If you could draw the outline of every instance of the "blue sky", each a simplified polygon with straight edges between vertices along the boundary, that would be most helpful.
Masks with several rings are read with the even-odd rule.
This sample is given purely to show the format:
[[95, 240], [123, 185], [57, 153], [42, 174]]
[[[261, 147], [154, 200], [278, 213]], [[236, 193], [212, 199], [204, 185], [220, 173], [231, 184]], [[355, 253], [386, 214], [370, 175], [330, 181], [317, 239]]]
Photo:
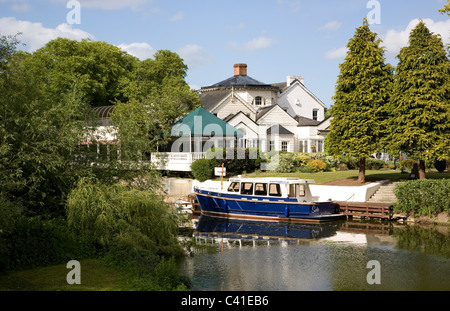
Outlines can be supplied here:
[[[207, 1], [199, 0], [79, 0], [80, 8], [79, 15], [73, 15], [75, 6], [68, 0], [0, 0], [0, 35], [23, 33], [21, 37], [27, 51], [33, 51], [60, 36], [78, 40], [85, 38], [103, 41], [116, 45], [141, 59], [151, 57], [156, 50], [166, 49], [179, 53], [189, 66], [187, 82], [194, 88], [210, 85], [233, 76], [233, 64], [238, 63], [247, 63], [249, 76], [265, 83], [285, 82], [287, 74], [305, 76], [305, 85], [329, 107], [332, 103], [337, 75], [346, 53], [345, 46], [366, 16], [379, 18], [371, 27], [383, 40], [387, 50], [387, 61], [395, 65], [395, 58], [401, 47], [407, 44], [409, 33], [421, 17], [433, 32], [441, 34], [445, 44], [450, 42], [450, 17], [439, 14], [438, 9], [444, 7], [446, 0], [248, 0]], [[78, 16], [80, 23], [73, 23], [73, 18]]]

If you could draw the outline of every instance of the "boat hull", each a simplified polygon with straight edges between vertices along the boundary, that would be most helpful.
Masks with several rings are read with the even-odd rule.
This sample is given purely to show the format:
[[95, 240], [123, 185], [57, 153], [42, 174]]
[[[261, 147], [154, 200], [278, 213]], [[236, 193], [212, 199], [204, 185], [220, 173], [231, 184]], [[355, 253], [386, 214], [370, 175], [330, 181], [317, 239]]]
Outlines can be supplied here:
[[195, 189], [195, 194], [198, 202], [203, 214], [213, 216], [217, 216], [231, 218], [248, 219], [272, 221], [292, 221], [315, 222], [322, 222], [336, 220], [346, 217], [338, 213], [337, 209], [337, 205], [332, 202], [299, 203], [296, 199], [270, 198], [266, 197], [260, 198], [256, 198], [253, 196], [249, 196], [234, 194], [226, 194], [218, 192], [198, 189]]

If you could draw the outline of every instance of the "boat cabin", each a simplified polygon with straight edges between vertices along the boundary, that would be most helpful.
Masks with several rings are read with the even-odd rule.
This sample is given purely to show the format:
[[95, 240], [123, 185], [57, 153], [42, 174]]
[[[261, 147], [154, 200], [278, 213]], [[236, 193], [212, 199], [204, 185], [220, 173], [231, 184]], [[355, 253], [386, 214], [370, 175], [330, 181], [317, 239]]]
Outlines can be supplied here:
[[236, 194], [253, 196], [257, 197], [288, 198], [296, 198], [302, 201], [311, 201], [312, 196], [308, 185], [316, 183], [312, 180], [306, 180], [295, 178], [248, 178], [244, 179], [240, 178], [231, 178], [228, 181], [226, 192], [232, 194]]

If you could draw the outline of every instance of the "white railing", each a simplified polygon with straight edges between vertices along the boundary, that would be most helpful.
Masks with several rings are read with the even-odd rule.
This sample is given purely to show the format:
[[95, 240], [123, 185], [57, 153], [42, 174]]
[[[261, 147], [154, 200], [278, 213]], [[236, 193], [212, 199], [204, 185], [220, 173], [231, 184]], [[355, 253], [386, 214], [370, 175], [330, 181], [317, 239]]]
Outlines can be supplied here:
[[193, 162], [198, 159], [206, 158], [206, 153], [201, 152], [193, 153], [173, 152], [161, 153], [152, 153], [151, 158], [151, 163], [155, 165], [157, 169], [175, 171], [191, 171], [190, 167]]

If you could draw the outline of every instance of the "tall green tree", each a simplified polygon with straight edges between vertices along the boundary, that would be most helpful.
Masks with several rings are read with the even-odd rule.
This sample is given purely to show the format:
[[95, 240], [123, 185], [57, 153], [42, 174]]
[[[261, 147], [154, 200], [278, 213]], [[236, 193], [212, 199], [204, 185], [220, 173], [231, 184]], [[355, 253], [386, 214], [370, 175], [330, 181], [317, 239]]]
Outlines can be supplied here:
[[386, 118], [386, 105], [389, 100], [389, 96], [393, 74], [391, 65], [385, 63], [384, 50], [380, 45], [382, 41], [370, 29], [367, 19], [364, 19], [363, 25], [357, 28], [355, 35], [347, 44], [348, 52], [344, 62], [340, 66], [340, 73], [337, 80], [336, 89], [334, 97], [334, 104], [331, 108], [332, 117], [330, 131], [326, 141], [328, 152], [337, 156], [344, 154], [359, 158], [359, 182], [365, 182], [365, 165], [366, 157], [381, 149], [380, 141], [385, 133], [382, 120]]
[[148, 59], [137, 64], [132, 78], [125, 87], [125, 96], [130, 99], [126, 102], [119, 102], [112, 116], [113, 122], [117, 126], [120, 144], [128, 154], [127, 158], [140, 157], [142, 152], [156, 152], [159, 146], [165, 145], [168, 141], [170, 136], [170, 126], [179, 118], [198, 107], [200, 103], [198, 94], [189, 87], [185, 80], [188, 68], [177, 54], [166, 50], [161, 50], [154, 54], [154, 59]]
[[398, 56], [399, 61], [396, 72], [393, 90], [393, 95], [389, 110], [391, 116], [389, 120], [389, 134], [387, 138], [387, 144], [392, 153], [406, 152], [419, 160], [419, 173], [420, 179], [425, 179], [425, 161], [442, 160], [450, 156], [450, 76], [450, 64], [442, 41], [440, 37], [431, 33], [422, 21], [410, 32], [409, 45], [401, 49]]
[[[123, 85], [127, 84], [138, 61], [138, 59], [128, 54], [117, 47], [106, 42], [86, 40], [79, 41], [63, 38], [59, 38], [49, 42], [45, 46], [33, 53], [33, 59], [40, 65], [35, 69], [40, 70], [44, 70], [45, 74], [42, 81], [42, 86], [48, 86], [47, 91], [50, 96], [53, 92], [58, 93], [73, 86], [75, 80], [78, 87], [83, 96], [83, 100], [92, 107], [112, 105], [118, 100], [125, 101], [128, 99], [124, 96]], [[32, 63], [28, 68], [33, 69]]]
[[75, 176], [80, 174], [77, 166], [72, 165], [70, 155], [73, 147], [80, 141], [86, 122], [86, 116], [90, 109], [82, 100], [77, 83], [71, 84], [69, 88], [55, 90], [50, 97], [48, 92], [50, 88], [43, 82], [46, 78], [45, 64], [33, 58], [31, 54], [17, 51], [18, 40], [2, 37], [2, 68], [0, 75], [0, 203], [10, 202], [23, 207], [32, 214], [63, 213], [62, 203], [76, 180]]

